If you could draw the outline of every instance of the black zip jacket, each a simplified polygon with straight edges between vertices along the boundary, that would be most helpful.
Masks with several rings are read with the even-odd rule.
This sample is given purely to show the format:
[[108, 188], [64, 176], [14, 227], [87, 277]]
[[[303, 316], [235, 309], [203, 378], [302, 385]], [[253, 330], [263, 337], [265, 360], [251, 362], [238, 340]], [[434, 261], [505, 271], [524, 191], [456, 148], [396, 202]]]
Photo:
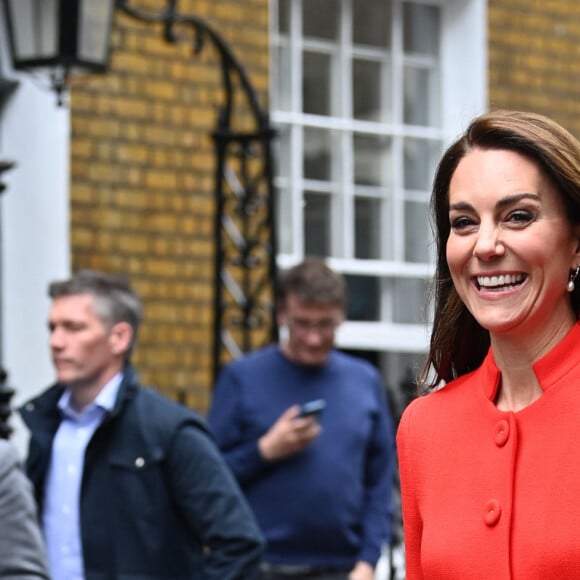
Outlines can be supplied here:
[[[85, 580], [193, 580], [247, 580], [253, 578], [263, 549], [263, 540], [253, 516], [237, 484], [223, 461], [203, 419], [195, 413], [148, 388], [141, 387], [131, 366], [127, 366], [115, 406], [95, 432], [86, 450], [80, 500], [80, 520], [85, 573]], [[23, 406], [20, 412], [31, 433], [27, 472], [34, 486], [40, 513], [53, 440], [61, 420], [57, 403], [65, 387], [57, 384]]]

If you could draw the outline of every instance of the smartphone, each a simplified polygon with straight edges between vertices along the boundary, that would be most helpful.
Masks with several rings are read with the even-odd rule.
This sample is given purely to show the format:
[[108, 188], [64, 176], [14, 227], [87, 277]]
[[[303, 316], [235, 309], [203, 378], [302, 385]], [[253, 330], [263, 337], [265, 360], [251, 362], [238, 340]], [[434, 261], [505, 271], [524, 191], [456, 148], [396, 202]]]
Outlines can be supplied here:
[[308, 402], [302, 405], [300, 412], [298, 417], [306, 417], [314, 415], [319, 415], [323, 410], [326, 406], [326, 401], [323, 399], [317, 399]]

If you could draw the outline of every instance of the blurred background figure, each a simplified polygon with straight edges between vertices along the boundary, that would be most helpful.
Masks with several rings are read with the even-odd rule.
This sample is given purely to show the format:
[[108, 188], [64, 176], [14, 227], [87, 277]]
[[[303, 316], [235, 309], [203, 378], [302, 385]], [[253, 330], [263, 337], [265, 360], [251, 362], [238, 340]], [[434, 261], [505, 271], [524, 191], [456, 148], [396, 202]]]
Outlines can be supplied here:
[[38, 523], [37, 514], [30, 484], [22, 470], [17, 450], [8, 442], [0, 439], [0, 578], [5, 579], [18, 580], [49, 579], [44, 546]]
[[209, 422], [223, 454], [245, 493], [265, 536], [267, 544], [260, 578], [267, 580], [290, 578], [310, 579], [372, 580], [381, 547], [390, 542], [392, 512], [391, 491], [395, 453], [392, 420], [378, 371], [370, 363], [333, 349], [335, 332], [344, 317], [346, 296], [344, 280], [321, 260], [312, 258], [288, 270], [278, 284], [278, 322], [287, 332], [287, 340], [246, 355], [226, 366], [218, 379], [209, 414]]

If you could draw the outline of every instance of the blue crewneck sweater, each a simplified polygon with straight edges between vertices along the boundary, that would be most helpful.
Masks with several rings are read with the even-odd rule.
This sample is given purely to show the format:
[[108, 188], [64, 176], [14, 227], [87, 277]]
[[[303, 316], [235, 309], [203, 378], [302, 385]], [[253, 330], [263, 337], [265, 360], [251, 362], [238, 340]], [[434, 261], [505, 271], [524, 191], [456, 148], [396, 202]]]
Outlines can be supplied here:
[[[390, 541], [391, 525], [391, 490], [394, 455], [393, 427], [378, 371], [367, 362], [334, 350], [324, 366], [313, 368], [299, 366], [287, 359], [275, 344], [235, 360], [224, 368], [216, 386], [208, 420], [226, 460], [244, 491], [267, 540], [266, 560], [272, 563], [348, 567], [361, 559], [375, 565], [383, 544]], [[319, 418], [323, 432], [308, 448], [285, 460], [269, 463], [261, 458], [257, 446], [258, 440], [288, 407], [318, 398], [326, 399], [327, 406]]]

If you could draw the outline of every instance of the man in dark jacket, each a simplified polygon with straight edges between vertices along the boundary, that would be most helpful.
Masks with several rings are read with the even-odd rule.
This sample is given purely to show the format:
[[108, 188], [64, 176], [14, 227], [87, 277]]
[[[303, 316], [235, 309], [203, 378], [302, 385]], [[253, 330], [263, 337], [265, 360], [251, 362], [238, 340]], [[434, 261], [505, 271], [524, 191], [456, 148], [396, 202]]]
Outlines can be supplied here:
[[66, 281], [52, 283], [48, 289], [52, 302], [49, 321], [51, 351], [58, 382], [20, 410], [23, 418], [32, 433], [26, 470], [35, 487], [53, 580], [146, 580], [161, 579], [247, 580], [253, 577], [263, 549], [263, 541], [252, 514], [202, 420], [196, 413], [140, 385], [135, 372], [128, 361], [141, 317], [141, 301], [122, 278], [85, 269]]

